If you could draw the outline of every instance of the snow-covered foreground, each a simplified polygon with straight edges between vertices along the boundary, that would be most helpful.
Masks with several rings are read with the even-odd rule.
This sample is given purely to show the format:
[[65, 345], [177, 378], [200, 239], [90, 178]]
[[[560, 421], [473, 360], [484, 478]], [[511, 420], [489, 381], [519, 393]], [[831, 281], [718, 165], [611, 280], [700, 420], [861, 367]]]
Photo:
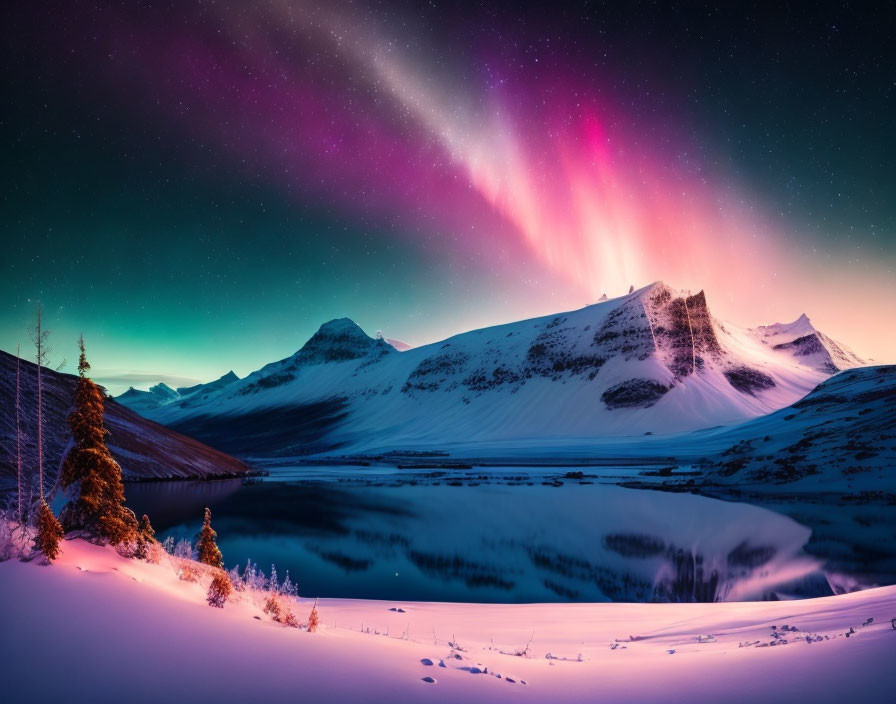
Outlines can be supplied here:
[[[205, 603], [205, 584], [180, 581], [166, 558], [158, 565], [120, 558], [114, 551], [76, 540], [64, 543], [62, 557], [50, 567], [12, 561], [0, 564], [0, 621], [4, 625], [0, 651], [4, 702], [305, 701], [309, 702], [546, 701], [554, 702], [777, 701], [892, 701], [896, 655], [896, 586], [806, 601], [708, 604], [486, 605], [323, 600], [318, 605], [324, 628], [315, 634], [270, 622], [250, 598], [228, 603], [220, 610]], [[303, 600], [300, 621], [311, 603]], [[529, 644], [528, 656], [514, 655]]]

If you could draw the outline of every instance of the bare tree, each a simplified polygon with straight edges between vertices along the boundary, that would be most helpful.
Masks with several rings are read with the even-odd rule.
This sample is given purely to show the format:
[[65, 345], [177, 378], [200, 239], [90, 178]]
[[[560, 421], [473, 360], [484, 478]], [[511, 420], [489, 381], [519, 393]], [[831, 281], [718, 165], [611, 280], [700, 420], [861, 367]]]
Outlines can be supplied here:
[[44, 495], [43, 460], [43, 429], [41, 369], [50, 352], [47, 342], [50, 332], [42, 328], [42, 309], [40, 301], [37, 302], [36, 324], [32, 332], [32, 339], [36, 348], [37, 376], [37, 438], [39, 494], [41, 501]]
[[17, 345], [16, 386], [16, 399], [15, 404], [16, 426], [16, 451], [17, 473], [17, 521], [21, 522], [23, 517], [22, 506], [22, 466], [21, 443], [21, 371], [20, 346]]

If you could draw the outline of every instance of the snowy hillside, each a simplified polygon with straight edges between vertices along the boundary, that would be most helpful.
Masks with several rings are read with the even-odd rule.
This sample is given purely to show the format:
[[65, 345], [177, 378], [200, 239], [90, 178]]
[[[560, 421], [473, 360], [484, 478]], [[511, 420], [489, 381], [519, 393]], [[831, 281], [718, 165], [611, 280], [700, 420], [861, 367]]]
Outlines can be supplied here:
[[714, 319], [702, 292], [690, 296], [658, 282], [628, 295], [570, 312], [472, 331], [436, 343], [399, 352], [385, 340], [371, 338], [348, 318], [327, 322], [295, 355], [267, 366], [215, 392], [172, 400], [155, 408], [140, 408], [146, 416], [235, 453], [246, 455], [299, 454], [338, 449], [342, 452], [449, 446], [453, 443], [559, 441], [565, 438], [638, 436], [682, 432], [746, 420], [777, 410], [802, 397], [840, 365], [861, 363], [819, 333], [817, 338], [829, 357], [799, 341], [811, 335], [809, 320], [746, 331]]
[[[106, 399], [104, 421], [109, 432], [108, 447], [122, 468], [125, 479], [198, 477], [242, 474], [248, 470], [242, 462], [147, 419], [111, 399]], [[52, 469], [47, 482], [52, 481], [64, 451], [71, 438], [66, 420], [73, 402], [76, 377], [43, 369], [44, 446], [46, 466]], [[15, 404], [16, 358], [0, 350], [0, 444], [4, 450], [0, 454], [0, 479], [11, 476], [15, 482]], [[23, 450], [26, 468], [33, 469], [36, 452], [36, 365], [22, 359], [22, 406], [23, 430], [25, 434]]]
[[726, 483], [759, 484], [799, 482], [798, 486], [816, 485], [829, 490], [864, 489], [896, 493], [896, 366], [890, 365], [851, 370], [839, 374], [823, 383], [804, 398], [787, 408], [720, 433], [712, 441], [715, 446], [722, 442], [727, 447], [716, 455], [711, 465], [711, 480]]
[[[810, 600], [716, 604], [556, 604], [494, 605], [321, 599], [317, 605], [322, 625], [317, 633], [281, 626], [262, 611], [264, 592], [238, 591], [221, 609], [208, 607], [205, 597], [210, 577], [196, 563], [190, 563], [201, 576], [199, 582], [179, 580], [186, 562], [165, 556], [159, 565], [121, 558], [113, 550], [70, 539], [52, 567], [9, 560], [0, 564], [0, 616], [4, 625], [4, 702], [74, 701], [87, 692], [91, 701], [161, 702], [173, 699], [189, 701], [339, 702], [661, 702], [886, 702], [892, 698], [892, 665], [896, 651], [896, 634], [889, 621], [896, 613], [896, 586]], [[314, 601], [306, 596], [294, 606], [303, 622]], [[52, 663], [53, 676], [46, 675], [46, 662]]]

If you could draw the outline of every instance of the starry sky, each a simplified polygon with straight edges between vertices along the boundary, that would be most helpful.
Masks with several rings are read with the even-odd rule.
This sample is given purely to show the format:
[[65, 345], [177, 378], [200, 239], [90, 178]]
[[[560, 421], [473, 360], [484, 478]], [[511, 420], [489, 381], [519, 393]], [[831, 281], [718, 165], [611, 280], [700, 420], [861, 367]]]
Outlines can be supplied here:
[[705, 290], [714, 314], [742, 326], [793, 320], [804, 311], [822, 331], [879, 361], [896, 361], [896, 136], [891, 124], [896, 100], [896, 15], [883, 4], [780, 3], [775, 9], [741, 2], [735, 11], [725, 3], [317, 2], [266, 0], [259, 2], [30, 2], [3, 9], [0, 228], [3, 238], [0, 319], [0, 349], [25, 345], [36, 300], [42, 301], [54, 351], [50, 362], [74, 369], [76, 335], [83, 330], [96, 377], [114, 392], [164, 379], [174, 385], [215, 378], [232, 368], [241, 375], [296, 351], [322, 322], [348, 316], [367, 330], [418, 345], [477, 327], [573, 309], [660, 279], [678, 289]]

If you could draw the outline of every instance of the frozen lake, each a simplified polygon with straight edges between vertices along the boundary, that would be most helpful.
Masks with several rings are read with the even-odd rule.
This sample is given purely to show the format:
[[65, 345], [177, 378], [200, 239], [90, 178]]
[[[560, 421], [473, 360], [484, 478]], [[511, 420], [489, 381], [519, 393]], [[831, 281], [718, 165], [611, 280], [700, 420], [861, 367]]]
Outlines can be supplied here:
[[159, 536], [192, 537], [199, 528], [203, 507], [209, 505], [228, 569], [250, 559], [267, 572], [274, 563], [282, 580], [287, 569], [303, 595], [398, 600], [487, 602], [741, 600], [831, 593], [818, 563], [802, 551], [812, 532], [791, 519], [762, 508], [686, 494], [628, 489], [600, 483], [548, 480], [522, 468], [467, 472], [423, 473], [417, 477], [398, 470], [302, 466], [275, 469], [261, 481], [165, 482], [127, 485], [128, 502], [137, 514], [149, 513]]

